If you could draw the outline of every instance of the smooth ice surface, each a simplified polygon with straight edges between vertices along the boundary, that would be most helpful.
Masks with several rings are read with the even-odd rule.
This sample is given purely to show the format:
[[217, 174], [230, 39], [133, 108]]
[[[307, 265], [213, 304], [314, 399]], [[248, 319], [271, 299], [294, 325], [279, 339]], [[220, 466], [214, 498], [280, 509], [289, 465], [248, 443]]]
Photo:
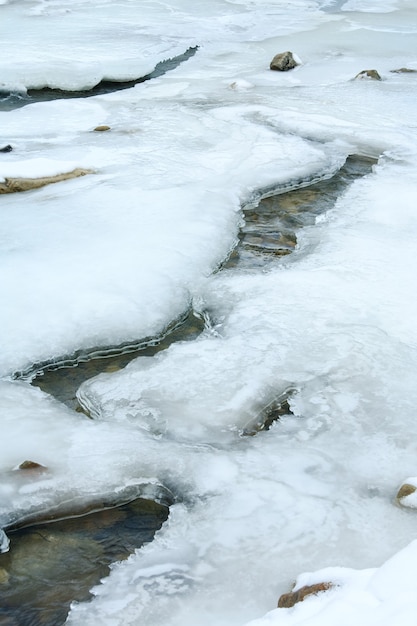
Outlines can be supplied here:
[[[125, 79], [149, 72], [157, 62], [198, 44], [198, 53], [171, 72], [129, 90], [92, 98], [39, 103], [0, 113], [0, 146], [11, 144], [12, 152], [0, 154], [0, 176], [29, 175], [42, 163], [42, 172], [56, 173], [66, 164], [92, 169], [91, 175], [28, 192], [1, 196], [0, 269], [0, 398], [2, 430], [0, 441], [0, 528], [106, 494], [122, 494], [131, 487], [152, 498], [170, 492], [174, 500], [169, 519], [152, 543], [113, 567], [109, 577], [94, 589], [93, 601], [72, 606], [67, 623], [80, 625], [219, 626], [242, 625], [253, 619], [276, 620], [276, 613], [262, 619], [301, 572], [333, 568], [380, 568], [369, 577], [340, 569], [339, 576], [393, 613], [391, 624], [406, 624], [414, 606], [411, 591], [401, 606], [387, 595], [392, 575], [401, 566], [385, 561], [415, 538], [415, 512], [393, 504], [400, 483], [416, 473], [417, 336], [415, 291], [417, 163], [415, 91], [416, 73], [391, 73], [400, 68], [416, 69], [416, 10], [411, 2], [388, 2], [380, 11], [372, 2], [254, 1], [65, 2], [27, 0], [0, 5], [0, 28], [5, 51], [0, 62], [2, 90], [49, 86], [71, 89], [88, 88], [103, 78]], [[331, 176], [351, 153], [380, 159], [369, 175], [350, 186], [333, 208], [297, 234], [296, 252], [263, 271], [217, 270], [235, 245], [245, 203], [256, 203], [260, 196]], [[211, 321], [197, 341], [175, 344], [154, 357], [140, 358], [118, 373], [104, 374], [83, 384], [77, 395], [94, 419], [72, 411], [12, 375], [35, 364], [157, 335], [191, 306]], [[254, 437], [240, 436], [274, 400], [289, 391], [290, 414]], [[268, 63], [277, 52], [292, 50], [303, 63], [290, 73], [270, 72]], [[352, 595], [341, 595], [342, 609], [337, 608], [335, 591], [334, 623], [342, 623], [339, 611], [368, 612]], [[397, 557], [413, 585], [414, 543]], [[27, 458], [49, 468], [34, 479], [16, 468]], [[376, 68], [382, 81], [354, 81], [360, 71]], [[107, 133], [92, 132], [101, 123], [111, 127]], [[318, 610], [331, 610], [313, 599]]]

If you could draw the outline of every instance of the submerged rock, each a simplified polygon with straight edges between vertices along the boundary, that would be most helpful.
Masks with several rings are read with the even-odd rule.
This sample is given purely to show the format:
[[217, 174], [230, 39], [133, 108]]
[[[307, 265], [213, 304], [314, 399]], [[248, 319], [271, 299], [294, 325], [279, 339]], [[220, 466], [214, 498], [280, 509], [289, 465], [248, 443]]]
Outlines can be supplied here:
[[303, 586], [298, 590], [281, 595], [278, 602], [278, 608], [288, 608], [293, 607], [296, 603], [304, 601], [305, 598], [311, 595], [316, 595], [317, 593], [326, 591], [330, 589], [335, 585], [329, 582], [323, 582], [315, 584]]
[[5, 584], [7, 584], [9, 581], [9, 574], [6, 569], [2, 568], [0, 568], [0, 585]]
[[0, 183], [0, 194], [28, 191], [34, 189], [40, 188], [49, 184], [55, 183], [86, 175], [92, 173], [92, 170], [89, 170], [80, 168], [76, 168], [70, 172], [56, 175], [36, 178], [5, 178], [5, 182]]
[[378, 80], [378, 81], [382, 80], [381, 77], [377, 71], [378, 70], [371, 69], [369, 70], [364, 70], [360, 72], [355, 76], [355, 80], [358, 79], [365, 79]]
[[391, 73], [417, 73], [417, 70], [404, 67], [393, 70], [391, 70]]
[[270, 64], [270, 69], [277, 71], [288, 71], [295, 68], [300, 63], [295, 60], [292, 52], [288, 51], [275, 55]]

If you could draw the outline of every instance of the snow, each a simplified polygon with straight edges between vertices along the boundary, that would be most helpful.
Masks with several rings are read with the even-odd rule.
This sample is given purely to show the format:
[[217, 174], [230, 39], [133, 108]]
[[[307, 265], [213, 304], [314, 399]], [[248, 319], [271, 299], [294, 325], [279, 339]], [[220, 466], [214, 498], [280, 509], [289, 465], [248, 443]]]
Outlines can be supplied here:
[[55, 160], [39, 158], [25, 160], [15, 161], [8, 163], [2, 163], [0, 166], [0, 181], [4, 182], [6, 178], [29, 178], [52, 177], [64, 173], [70, 172], [80, 166], [78, 162], [64, 161], [60, 162]]
[[[62, 170], [61, 160], [64, 153], [71, 156], [75, 165], [93, 168], [94, 175], [56, 187], [48, 187], [21, 200], [11, 198], [3, 201], [5, 212], [2, 248], [8, 255], [1, 271], [1, 283], [9, 305], [1, 313], [1, 325], [9, 340], [0, 358], [0, 371], [10, 373], [34, 362], [70, 354], [78, 348], [117, 344], [155, 335], [188, 309], [192, 295], [191, 285], [201, 276], [213, 271], [234, 245], [239, 222], [240, 198], [250, 197], [258, 184], [262, 187], [278, 185], [290, 174], [290, 179], [309, 178], [332, 171], [343, 163], [347, 148], [329, 143], [323, 146], [292, 136], [278, 136], [275, 131], [245, 119], [247, 111], [238, 106], [228, 109], [220, 107], [197, 116], [195, 111], [180, 107], [165, 116], [165, 106], [141, 107], [139, 128], [132, 127], [128, 113], [122, 111], [114, 129], [104, 134], [91, 132], [92, 115], [102, 116], [102, 108], [87, 101], [72, 103], [57, 101], [0, 114], [0, 128], [9, 139], [14, 131], [21, 136], [25, 133], [26, 151], [33, 156], [45, 151], [50, 154], [47, 162], [30, 159], [25, 163], [14, 153], [4, 172], [31, 175], [38, 164], [38, 174]], [[35, 119], [45, 110], [48, 120], [31, 138], [28, 133], [33, 121], [27, 110], [35, 108]], [[41, 131], [50, 133], [62, 115], [65, 119], [61, 135], [44, 138]], [[243, 153], [241, 146], [243, 137], [248, 145]], [[135, 118], [138, 114], [137, 105], [131, 105]], [[24, 270], [30, 256], [30, 273]], [[56, 154], [54, 169], [48, 167]], [[30, 287], [37, 275], [36, 290]], [[303, 162], [297, 158], [303, 149]], [[184, 123], [189, 134], [182, 133]], [[284, 177], [284, 162], [288, 168]]]
[[308, 597], [301, 603], [289, 609], [281, 608], [272, 611], [263, 618], [249, 622], [246, 626], [292, 626], [298, 624], [309, 626], [330, 626], [336, 622], [342, 626], [347, 626], [353, 623], [364, 624], [371, 626], [388, 626], [393, 623], [403, 626], [410, 626], [415, 623], [416, 602], [415, 597], [416, 560], [417, 542], [413, 541], [409, 545], [378, 568], [359, 571], [345, 568], [328, 568], [309, 574], [304, 574], [298, 578], [294, 590], [303, 586], [330, 580], [335, 585], [331, 590]]
[[[417, 301], [415, 296], [416, 220], [415, 74], [394, 74], [390, 70], [417, 67], [414, 5], [409, 2], [324, 2], [305, 0], [133, 2], [0, 1], [0, 28], [4, 51], [0, 64], [2, 91], [54, 87], [71, 90], [88, 89], [103, 79], [126, 80], [149, 74], [158, 62], [198, 45], [198, 53], [165, 75], [120, 92], [88, 98], [35, 103], [0, 113], [0, 146], [10, 144], [14, 150], [0, 154], [0, 176], [49, 176], [83, 166], [93, 174], [28, 192], [2, 196], [0, 245], [1, 347], [0, 527], [6, 528], [17, 521], [101, 496], [134, 492], [146, 497], [173, 498], [169, 518], [152, 542], [113, 567], [109, 576], [93, 589], [93, 601], [72, 605], [67, 624], [206, 626], [257, 624], [412, 624], [415, 619], [415, 512], [394, 504], [399, 485], [415, 475], [416, 429]], [[331, 177], [351, 154], [378, 159], [371, 172], [348, 187], [333, 207], [297, 233], [297, 248], [289, 257], [263, 269], [218, 269], [236, 244], [245, 206], [255, 206], [261, 197]], [[139, 357], [123, 370], [87, 380], [77, 392], [93, 419], [89, 420], [14, 375], [59, 359], [158, 336], [191, 307], [208, 321], [206, 330], [195, 341], [179, 342], [152, 357]], [[291, 609], [271, 610], [296, 578], [298, 586], [331, 579], [338, 586]], [[271, 402], [287, 394], [291, 412], [266, 431], [247, 438], [241, 434]], [[292, 73], [269, 72], [269, 62], [277, 51], [292, 50], [303, 62]], [[26, 458], [43, 464], [48, 470], [30, 482], [16, 469]], [[353, 81], [359, 71], [374, 68], [383, 76], [381, 81]], [[111, 127], [107, 133], [92, 132], [101, 123]], [[2, 550], [8, 540], [0, 533]]]

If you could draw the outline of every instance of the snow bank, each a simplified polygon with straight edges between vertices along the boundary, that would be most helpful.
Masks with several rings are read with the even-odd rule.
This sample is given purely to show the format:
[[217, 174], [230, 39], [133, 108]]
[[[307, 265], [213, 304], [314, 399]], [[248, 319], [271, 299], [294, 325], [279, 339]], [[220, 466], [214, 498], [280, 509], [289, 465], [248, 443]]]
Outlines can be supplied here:
[[73, 161], [58, 161], [42, 158], [37, 158], [25, 160], [13, 161], [0, 164], [0, 182], [4, 182], [6, 178], [31, 178], [50, 177], [69, 172], [79, 167], [81, 165]]
[[345, 568], [328, 568], [309, 574], [304, 574], [298, 577], [294, 590], [323, 581], [330, 581], [335, 584], [331, 590], [308, 597], [301, 603], [289, 609], [281, 608], [268, 613], [265, 617], [249, 622], [246, 626], [293, 626], [300, 624], [307, 626], [332, 626], [337, 623], [341, 626], [349, 626], [354, 623], [370, 626], [390, 626], [394, 623], [399, 626], [412, 626], [415, 622], [415, 617], [417, 608], [416, 589], [417, 563], [417, 541], [414, 541], [378, 568], [359, 571]]

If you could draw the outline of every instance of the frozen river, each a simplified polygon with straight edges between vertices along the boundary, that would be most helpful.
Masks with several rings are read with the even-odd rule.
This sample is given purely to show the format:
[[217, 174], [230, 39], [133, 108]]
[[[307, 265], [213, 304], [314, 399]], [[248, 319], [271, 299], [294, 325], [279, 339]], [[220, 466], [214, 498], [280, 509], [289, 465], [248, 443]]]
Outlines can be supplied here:
[[[4, 50], [0, 63], [0, 149], [0, 180], [52, 176], [82, 168], [86, 175], [29, 191], [1, 195], [0, 264], [0, 397], [2, 428], [0, 443], [0, 527], [6, 528], [20, 520], [135, 489], [138, 496], [158, 500], [172, 493], [169, 517], [152, 541], [112, 567], [110, 575], [93, 588], [93, 600], [73, 604], [66, 622], [71, 625], [241, 626], [271, 610], [299, 573], [336, 565], [357, 569], [378, 567], [415, 538], [415, 513], [393, 504], [400, 483], [416, 473], [417, 334], [416, 257], [416, 165], [417, 11], [410, 1], [235, 0], [143, 2], [133, 1], [0, 0], [0, 32]], [[187, 315], [200, 321], [188, 337], [164, 345], [96, 376], [93, 366], [59, 399], [31, 384], [31, 375], [46, 364], [77, 363], [124, 347], [125, 353], [165, 334]], [[375, 163], [340, 189], [333, 201], [308, 214], [319, 181], [330, 180], [351, 156]], [[285, 398], [287, 410], [268, 428], [249, 438], [242, 435]], [[291, 49], [300, 64], [286, 73], [268, 69], [273, 55]], [[87, 92], [104, 81], [130, 83], [151, 75], [150, 79], [123, 90], [96, 96]], [[16, 467], [29, 459], [49, 469], [25, 482]], [[8, 584], [6, 554], [0, 556], [0, 595]], [[295, 209], [285, 192], [296, 188], [307, 209]], [[309, 216], [290, 235], [288, 216], [304, 214]], [[46, 88], [63, 92], [60, 99], [48, 101], [38, 91]], [[167, 59], [180, 57], [164, 74], [151, 73]], [[257, 213], [260, 197], [276, 195], [278, 200]], [[373, 68], [381, 80], [355, 76]], [[291, 251], [277, 254], [277, 239]], [[66, 98], [81, 90], [92, 97]], [[0, 609], [0, 621], [14, 618]], [[240, 238], [240, 260], [233, 252]]]

